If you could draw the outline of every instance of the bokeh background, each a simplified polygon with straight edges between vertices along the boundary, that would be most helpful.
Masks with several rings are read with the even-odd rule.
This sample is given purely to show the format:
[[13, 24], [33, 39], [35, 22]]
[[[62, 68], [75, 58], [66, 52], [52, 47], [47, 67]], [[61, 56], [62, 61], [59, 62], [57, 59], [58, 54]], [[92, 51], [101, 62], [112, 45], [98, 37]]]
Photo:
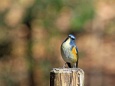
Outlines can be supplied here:
[[64, 62], [61, 56], [60, 51], [60, 46], [63, 41], [70, 33], [75, 35], [77, 39], [76, 41], [79, 51], [79, 67], [85, 71], [85, 86], [115, 86], [115, 0], [0, 0], [0, 86], [49, 86], [49, 78], [50, 72], [52, 68], [61, 67], [63, 66]]

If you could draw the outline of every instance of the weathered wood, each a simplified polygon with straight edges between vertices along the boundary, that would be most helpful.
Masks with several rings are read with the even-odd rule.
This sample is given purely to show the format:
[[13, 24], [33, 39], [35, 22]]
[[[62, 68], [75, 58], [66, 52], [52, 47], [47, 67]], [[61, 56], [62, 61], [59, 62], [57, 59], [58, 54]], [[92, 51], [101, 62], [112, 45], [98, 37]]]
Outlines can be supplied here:
[[84, 71], [82, 69], [78, 68], [53, 68], [50, 73], [50, 86], [84, 86]]

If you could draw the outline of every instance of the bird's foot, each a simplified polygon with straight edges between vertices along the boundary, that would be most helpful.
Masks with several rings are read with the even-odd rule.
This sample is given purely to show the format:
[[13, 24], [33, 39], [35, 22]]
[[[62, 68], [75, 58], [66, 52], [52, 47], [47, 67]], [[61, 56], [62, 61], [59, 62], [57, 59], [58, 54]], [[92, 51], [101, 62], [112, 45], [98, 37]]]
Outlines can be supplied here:
[[63, 68], [66, 68], [66, 62], [63, 66]]

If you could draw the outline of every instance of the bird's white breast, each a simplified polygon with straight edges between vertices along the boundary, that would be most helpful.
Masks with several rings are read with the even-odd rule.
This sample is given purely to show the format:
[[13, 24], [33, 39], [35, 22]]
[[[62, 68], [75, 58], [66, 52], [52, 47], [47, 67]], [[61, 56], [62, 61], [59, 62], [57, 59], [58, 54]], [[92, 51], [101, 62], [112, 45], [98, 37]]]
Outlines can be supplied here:
[[63, 59], [67, 62], [71, 62], [72, 57], [71, 53], [70, 49], [71, 51], [70, 39], [70, 37], [67, 41], [62, 44], [62, 53], [61, 51]]
[[70, 38], [65, 42], [63, 43], [63, 47], [66, 48], [70, 48], [71, 47], [70, 44]]

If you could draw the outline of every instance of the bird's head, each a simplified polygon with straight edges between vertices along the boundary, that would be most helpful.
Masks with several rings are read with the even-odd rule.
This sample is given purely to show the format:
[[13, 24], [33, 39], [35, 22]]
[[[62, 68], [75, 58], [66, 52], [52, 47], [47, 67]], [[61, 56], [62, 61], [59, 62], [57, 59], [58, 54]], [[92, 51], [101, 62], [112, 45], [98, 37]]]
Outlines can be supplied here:
[[74, 35], [70, 34], [69, 34], [68, 38], [72, 39], [70, 40], [75, 40], [76, 39]]
[[74, 42], [76, 38], [75, 37], [74, 35], [70, 34], [69, 34], [67, 38], [66, 38], [64, 42], [69, 42], [67, 43]]

